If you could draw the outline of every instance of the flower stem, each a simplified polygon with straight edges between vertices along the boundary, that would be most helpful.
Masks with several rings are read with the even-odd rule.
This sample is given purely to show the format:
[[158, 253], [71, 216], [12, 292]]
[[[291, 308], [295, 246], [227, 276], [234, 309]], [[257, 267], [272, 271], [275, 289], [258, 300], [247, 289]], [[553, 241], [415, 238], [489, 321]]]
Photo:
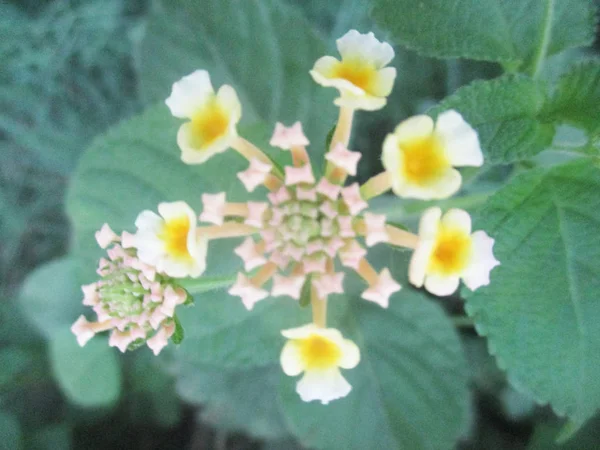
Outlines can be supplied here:
[[[328, 151], [333, 150], [337, 144], [342, 143], [346, 147], [348, 146], [350, 139], [353, 120], [354, 113], [354, 109], [352, 108], [342, 106], [340, 108], [338, 122], [331, 140]], [[330, 176], [331, 173], [335, 168], [332, 163], [328, 161], [326, 168], [326, 176]]]
[[388, 191], [391, 187], [391, 178], [388, 172], [384, 171], [372, 177], [368, 180], [361, 186], [360, 191], [362, 197], [366, 202], [370, 199], [378, 196]]
[[248, 236], [257, 232], [256, 228], [251, 226], [234, 222], [226, 222], [225, 224], [219, 225], [200, 227], [197, 230], [197, 235], [199, 238], [212, 239], [216, 239]]
[[389, 243], [396, 246], [407, 247], [405, 248], [415, 249], [419, 240], [417, 235], [388, 224], [386, 227], [386, 231], [390, 239]]
[[236, 275], [229, 275], [227, 276], [216, 276], [210, 277], [190, 278], [178, 280], [178, 284], [191, 294], [197, 294], [230, 286], [236, 281]]
[[231, 147], [239, 153], [249, 161], [255, 158], [264, 163], [268, 164], [272, 166], [272, 172], [279, 178], [284, 177], [279, 168], [275, 166], [269, 157], [259, 148], [247, 140], [239, 136], [231, 143]]
[[322, 328], [326, 328], [327, 312], [327, 298], [319, 298], [316, 288], [313, 286], [311, 289], [311, 305], [313, 317], [313, 321], [315, 325]]

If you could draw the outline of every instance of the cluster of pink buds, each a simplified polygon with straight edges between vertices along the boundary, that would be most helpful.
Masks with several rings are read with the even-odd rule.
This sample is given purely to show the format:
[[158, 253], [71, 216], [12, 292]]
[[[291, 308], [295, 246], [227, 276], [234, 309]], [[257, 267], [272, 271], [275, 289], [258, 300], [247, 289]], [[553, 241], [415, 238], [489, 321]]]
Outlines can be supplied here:
[[309, 142], [299, 121], [290, 127], [277, 123], [269, 145], [290, 153], [290, 163], [281, 170], [261, 149], [238, 135], [237, 126], [243, 110], [233, 87], [224, 84], [215, 92], [207, 71], [198, 70], [176, 82], [166, 103], [174, 117], [188, 120], [181, 125], [176, 137], [183, 163], [200, 164], [231, 148], [248, 160], [249, 167], [236, 175], [250, 193], [262, 184], [268, 191], [265, 201], [229, 202], [224, 192], [202, 194], [203, 209], [198, 220], [211, 225], [198, 226], [196, 213], [184, 202], [160, 203], [158, 213], [143, 211], [136, 220], [137, 234], [117, 236], [106, 227], [96, 236], [102, 248], [112, 243], [108, 260], [100, 261], [100, 281], [84, 288], [84, 303], [94, 307], [99, 322], [89, 324], [82, 315], [72, 328], [82, 346], [96, 332], [113, 328], [110, 343], [123, 351], [145, 341], [157, 354], [177, 327], [175, 307], [186, 302], [187, 294], [173, 279], [202, 276], [211, 239], [244, 238], [234, 252], [243, 260], [244, 269], [228, 292], [240, 298], [247, 310], [268, 297], [286, 296], [311, 303], [313, 322], [281, 332], [286, 339], [280, 358], [282, 368], [289, 376], [303, 375], [296, 388], [302, 400], [328, 402], [346, 396], [352, 388], [339, 369], [353, 369], [360, 361], [360, 348], [334, 328], [327, 328], [327, 297], [344, 293], [344, 267], [353, 270], [366, 282], [361, 297], [386, 309], [401, 287], [387, 267], [378, 272], [368, 261], [367, 248], [381, 243], [410, 249], [413, 253], [408, 270], [410, 283], [438, 295], [449, 295], [457, 290], [461, 280], [472, 290], [488, 284], [490, 271], [499, 264], [492, 254], [494, 240], [482, 231], [472, 232], [469, 213], [454, 208], [443, 214], [440, 208], [429, 208], [422, 216], [418, 236], [386, 222], [386, 216], [367, 212], [369, 200], [390, 190], [399, 197], [431, 200], [447, 198], [459, 190], [463, 179], [456, 167], [483, 165], [483, 157], [476, 132], [456, 110], [445, 111], [435, 119], [422, 114], [401, 122], [385, 139], [381, 157], [385, 170], [362, 185], [347, 182], [348, 177], [355, 176], [361, 153], [348, 149], [355, 111], [373, 111], [384, 107], [397, 73], [389, 64], [395, 54], [390, 44], [379, 42], [372, 33], [364, 34], [352, 30], [336, 42], [342, 60], [327, 55], [319, 59], [309, 73], [318, 84], [338, 89], [339, 118], [325, 154], [326, 172], [316, 174], [307, 149]]
[[89, 322], [82, 314], [71, 328], [79, 343], [82, 347], [98, 332], [112, 330], [108, 344], [118, 348], [121, 352], [138, 347], [145, 342], [155, 354], [159, 353], [173, 335], [177, 327], [175, 312], [177, 306], [186, 302], [188, 298], [187, 292], [176, 284], [170, 277], [157, 273], [155, 268], [139, 260], [136, 250], [131, 247], [132, 236], [125, 232], [120, 236], [116, 235], [106, 223], [96, 234], [98, 242], [102, 248], [107, 248], [107, 257], [100, 260], [97, 273], [100, 277], [99, 281], [82, 287], [84, 295], [83, 304], [92, 307], [97, 317], [97, 322]]

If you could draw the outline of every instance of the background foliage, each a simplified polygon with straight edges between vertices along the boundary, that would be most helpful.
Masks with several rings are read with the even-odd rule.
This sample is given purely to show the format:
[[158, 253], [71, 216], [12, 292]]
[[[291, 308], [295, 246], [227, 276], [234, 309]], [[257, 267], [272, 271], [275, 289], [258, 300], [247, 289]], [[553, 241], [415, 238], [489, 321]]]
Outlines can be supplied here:
[[[587, 0], [471, 0], [449, 1], [362, 0], [246, 1], [49, 0], [0, 2], [0, 323], [0, 449], [193, 448], [451, 448], [457, 440], [459, 448], [545, 449], [598, 447], [598, 382], [600, 335], [595, 331], [599, 310], [598, 209], [600, 114], [600, 67], [593, 41], [598, 2]], [[250, 315], [218, 289], [204, 293], [183, 318], [187, 339], [156, 359], [145, 349], [121, 356], [99, 336], [82, 351], [66, 329], [81, 312], [79, 285], [93, 276], [93, 263], [99, 253], [90, 234], [107, 220], [117, 229], [129, 228], [139, 210], [162, 201], [184, 199], [197, 209], [202, 190], [227, 190], [234, 198], [240, 191], [239, 183], [220, 180], [217, 168], [241, 166], [230, 154], [199, 168], [180, 165], [173, 137], [176, 126], [162, 102], [175, 79], [200, 66], [209, 69], [217, 84], [229, 82], [242, 94], [245, 134], [263, 143], [273, 121], [303, 119], [313, 143], [322, 142], [335, 120], [332, 93], [317, 87], [306, 73], [318, 55], [333, 54], [335, 39], [352, 27], [395, 43], [398, 80], [385, 110], [359, 116], [353, 147], [363, 152], [362, 180], [381, 169], [379, 156], [382, 139], [403, 118], [416, 113], [456, 108], [478, 129], [487, 161], [482, 171], [465, 172], [464, 196], [444, 202], [476, 212], [476, 226], [499, 236], [496, 253], [502, 262], [489, 289], [463, 294], [477, 333], [463, 314], [461, 297], [440, 301], [407, 287], [386, 314], [359, 299], [353, 284], [345, 301], [334, 302], [333, 320], [362, 346], [365, 361], [349, 377], [354, 389], [353, 395], [325, 409], [300, 403], [293, 392], [293, 381], [280, 375], [278, 329], [304, 320], [294, 303], [261, 303]], [[411, 227], [426, 204], [383, 197], [374, 207]], [[403, 271], [407, 254], [382, 250], [375, 261]], [[213, 275], [231, 274], [239, 263], [224, 258], [211, 264]], [[146, 113], [117, 125], [148, 106]]]

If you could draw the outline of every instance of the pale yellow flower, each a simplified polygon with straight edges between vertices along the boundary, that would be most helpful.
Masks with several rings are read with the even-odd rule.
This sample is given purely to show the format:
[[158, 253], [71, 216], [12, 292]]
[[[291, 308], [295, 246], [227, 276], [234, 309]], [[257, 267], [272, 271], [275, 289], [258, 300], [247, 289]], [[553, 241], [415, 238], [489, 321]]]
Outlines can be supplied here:
[[436, 122], [426, 115], [414, 116], [400, 123], [396, 128], [393, 134], [389, 134], [384, 141], [382, 157], [383, 164], [389, 175], [393, 192], [399, 196], [426, 200], [447, 198], [459, 190], [462, 181], [461, 174], [453, 167], [468, 166], [481, 166], [484, 161], [476, 131], [455, 110], [449, 110], [439, 115]]
[[436, 206], [425, 211], [422, 216], [419, 227], [419, 240], [410, 262], [409, 271], [409, 281], [417, 287], [425, 286], [428, 291], [436, 295], [443, 296], [450, 295], [458, 289], [460, 278], [471, 291], [489, 284], [491, 270], [500, 264], [493, 255], [494, 240], [483, 231], [471, 232], [471, 218], [466, 211], [458, 209], [451, 209], [442, 217], [441, 209]]
[[353, 341], [344, 338], [337, 329], [329, 328], [321, 328], [313, 324], [309, 324], [301, 327], [282, 331], [283, 336], [289, 339], [282, 351], [280, 360], [284, 372], [290, 376], [296, 376], [304, 373], [303, 377], [297, 384], [296, 389], [302, 400], [307, 402], [318, 400], [325, 405], [329, 402], [346, 396], [352, 390], [350, 385], [340, 372], [340, 368], [349, 369], [353, 368], [360, 362], [360, 350]]
[[392, 67], [384, 67], [394, 58], [394, 51], [389, 44], [378, 41], [372, 33], [362, 34], [352, 29], [341, 38], [337, 40], [337, 48], [342, 57], [341, 61], [331, 56], [324, 56], [317, 60], [310, 74], [317, 83], [327, 87], [334, 87], [338, 89], [341, 96], [334, 101], [335, 105], [365, 110], [377, 110], [386, 105], [387, 97], [391, 92], [396, 75], [396, 69]]
[[205, 271], [208, 240], [197, 235], [197, 221], [195, 212], [183, 201], [169, 203], [162, 203], [158, 205], [158, 211], [160, 215], [148, 210], [141, 212], [138, 216], [135, 223], [137, 231], [132, 240], [132, 245], [136, 248], [139, 259], [145, 263], [155, 267], [157, 271], [176, 278], [200, 276]]
[[190, 120], [180, 126], [177, 136], [177, 142], [182, 152], [181, 159], [188, 164], [199, 164], [204, 162], [214, 155], [228, 149], [237, 135], [236, 127], [241, 117], [241, 105], [234, 89], [228, 85], [223, 85], [215, 94], [208, 72], [202, 70], [198, 70], [174, 83], [171, 94], [166, 102], [173, 116]]

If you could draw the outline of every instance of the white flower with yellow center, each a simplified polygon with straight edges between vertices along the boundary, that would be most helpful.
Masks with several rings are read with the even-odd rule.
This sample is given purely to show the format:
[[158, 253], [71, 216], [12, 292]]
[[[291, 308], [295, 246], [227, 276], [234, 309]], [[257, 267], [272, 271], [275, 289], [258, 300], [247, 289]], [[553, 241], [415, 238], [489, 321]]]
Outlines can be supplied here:
[[338, 88], [341, 96], [334, 101], [335, 105], [365, 110], [378, 110], [385, 106], [387, 96], [391, 93], [396, 74], [396, 69], [392, 67], [384, 67], [394, 58], [394, 51], [389, 44], [378, 41], [372, 32], [365, 34], [352, 30], [336, 41], [338, 50], [341, 55], [341, 61], [331, 56], [325, 56], [318, 59], [310, 73], [317, 83], [324, 86]]
[[461, 184], [461, 174], [453, 167], [468, 166], [481, 166], [484, 161], [476, 131], [455, 110], [449, 110], [439, 115], [436, 122], [426, 115], [414, 116], [400, 123], [392, 134], [387, 135], [383, 145], [382, 161], [390, 179], [392, 189], [397, 196], [427, 200], [446, 198], [457, 192]]
[[290, 376], [296, 376], [304, 372], [304, 376], [297, 384], [296, 389], [303, 401], [308, 402], [319, 399], [323, 404], [346, 396], [352, 390], [350, 385], [340, 372], [340, 368], [349, 369], [353, 368], [360, 362], [360, 351], [356, 344], [350, 340], [344, 338], [337, 329], [327, 328], [321, 328], [313, 324], [309, 324], [301, 327], [282, 331], [283, 336], [289, 339], [282, 351], [280, 360], [284, 372]]
[[493, 255], [494, 240], [483, 231], [477, 231], [471, 234], [471, 218], [466, 211], [458, 209], [451, 209], [442, 217], [441, 209], [436, 206], [425, 211], [421, 218], [419, 229], [419, 240], [410, 262], [409, 271], [409, 281], [417, 287], [425, 286], [428, 291], [436, 295], [443, 296], [449, 295], [457, 290], [461, 277], [468, 289], [475, 290], [490, 283], [490, 273], [492, 269], [500, 264]]
[[206, 264], [206, 257], [208, 241], [196, 233], [197, 225], [195, 212], [183, 201], [169, 203], [162, 203], [158, 205], [158, 211], [160, 215], [148, 210], [141, 212], [138, 216], [135, 223], [137, 231], [132, 240], [132, 244], [136, 248], [139, 259], [145, 263], [155, 267], [158, 272], [177, 278], [188, 277], [198, 277], [204, 272]]
[[177, 142], [182, 152], [181, 159], [188, 164], [199, 164], [204, 162], [214, 155], [228, 149], [237, 135], [236, 126], [241, 116], [241, 105], [234, 89], [228, 85], [223, 85], [215, 94], [208, 72], [202, 70], [198, 70], [174, 83], [171, 94], [166, 103], [174, 117], [191, 120], [180, 126], [177, 136]]

